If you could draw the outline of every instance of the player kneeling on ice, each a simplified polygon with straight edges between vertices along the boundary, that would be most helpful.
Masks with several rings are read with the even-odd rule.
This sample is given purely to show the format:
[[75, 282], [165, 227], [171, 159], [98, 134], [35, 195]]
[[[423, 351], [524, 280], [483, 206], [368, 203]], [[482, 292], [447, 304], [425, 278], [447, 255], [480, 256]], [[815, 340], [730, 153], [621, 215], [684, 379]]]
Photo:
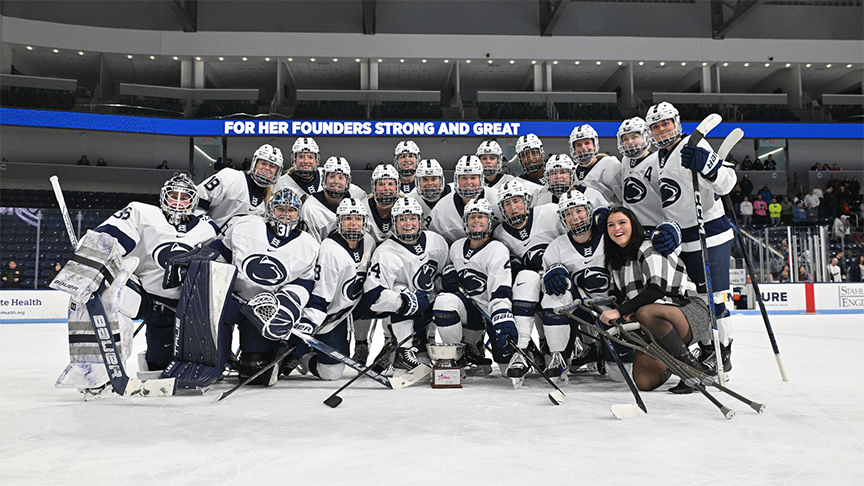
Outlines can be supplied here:
[[64, 267], [51, 284], [52, 288], [66, 292], [72, 295], [69, 316], [70, 350], [71, 362], [58, 380], [57, 387], [75, 387], [90, 395], [97, 393], [109, 381], [85, 305], [94, 292], [100, 292], [112, 332], [120, 334], [115, 339], [120, 346], [121, 358], [124, 362], [131, 352], [132, 319], [142, 319], [146, 327], [147, 350], [138, 367], [144, 371], [163, 370], [171, 362], [175, 312], [181, 289], [162, 289], [162, 275], [170, 259], [214, 239], [218, 229], [208, 216], [192, 216], [198, 204], [198, 191], [189, 177], [181, 174], [166, 181], [160, 193], [160, 208], [135, 201], [114, 214], [94, 230], [88, 231], [79, 244], [74, 257]]
[[[658, 344], [680, 361], [704, 373], [711, 375], [717, 372], [695, 359], [688, 349], [688, 344], [710, 335], [710, 318], [707, 308], [697, 294], [695, 284], [688, 278], [684, 264], [674, 252], [665, 256], [656, 250], [645, 236], [642, 226], [631, 210], [624, 208], [614, 208], [609, 212], [603, 237], [606, 248], [605, 260], [617, 291], [623, 299], [617, 309], [606, 310], [599, 316], [603, 323], [610, 325], [622, 318], [626, 320], [634, 319], [653, 334]], [[664, 364], [648, 355], [637, 351], [633, 359], [633, 379], [639, 390], [653, 390], [667, 381], [672, 372]]]
[[[463, 219], [467, 237], [456, 240], [450, 248], [450, 259], [452, 266], [446, 268], [442, 277], [443, 292], [434, 304], [435, 322], [442, 340], [446, 343], [465, 343], [462, 367], [480, 368], [485, 375], [491, 372], [491, 363], [485, 356], [483, 341], [486, 330], [492, 337], [492, 356], [504, 376], [508, 376], [507, 370], [511, 363], [523, 363], [510, 343], [516, 343], [519, 338], [512, 311], [512, 299], [510, 261], [510, 252], [501, 242], [491, 239], [492, 227], [492, 206], [486, 199], [474, 199], [466, 204]], [[484, 316], [489, 316], [490, 324]]]

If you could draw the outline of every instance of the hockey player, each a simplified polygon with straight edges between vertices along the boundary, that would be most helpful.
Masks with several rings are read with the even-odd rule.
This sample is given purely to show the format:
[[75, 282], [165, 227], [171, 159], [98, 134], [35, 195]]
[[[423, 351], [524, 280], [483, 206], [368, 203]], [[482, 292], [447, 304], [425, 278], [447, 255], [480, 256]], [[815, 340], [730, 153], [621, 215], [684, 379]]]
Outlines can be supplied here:
[[[485, 367], [484, 371], [491, 372], [491, 363], [485, 360], [482, 342], [486, 329], [492, 338], [492, 349], [493, 357], [503, 376], [522, 375], [527, 371], [524, 367], [508, 371], [509, 364], [514, 362], [514, 350], [510, 342], [516, 343], [519, 338], [512, 311], [512, 293], [509, 251], [501, 242], [490, 239], [492, 231], [492, 207], [487, 200], [480, 198], [470, 201], [465, 207], [463, 219], [467, 236], [459, 239], [450, 247], [450, 260], [453, 265], [447, 268], [442, 276], [442, 292], [434, 303], [435, 322], [444, 343], [465, 343], [464, 354], [467, 362], [473, 362]], [[486, 314], [491, 322], [487, 323], [486, 318], [479, 314]]]
[[511, 175], [502, 173], [502, 164], [503, 152], [497, 141], [492, 140], [488, 140], [481, 143], [477, 149], [476, 154], [483, 166], [485, 182], [486, 186], [498, 190], [506, 182], [515, 178]]
[[400, 141], [397, 145], [394, 151], [394, 165], [398, 171], [399, 175], [399, 179], [398, 188], [401, 193], [406, 194], [410, 193], [416, 186], [415, 177], [415, 172], [420, 159], [420, 150], [416, 143], [410, 140], [408, 141]]
[[319, 167], [320, 157], [319, 146], [312, 137], [299, 137], [294, 142], [291, 153], [291, 161], [292, 165], [279, 180], [275, 190], [286, 188], [291, 189], [302, 198], [322, 190], [323, 186], [323, 178]]
[[348, 191], [351, 181], [351, 169], [346, 159], [341, 157], [330, 157], [325, 163], [323, 169], [323, 190], [314, 193], [305, 200], [300, 211], [300, 221], [298, 227], [312, 235], [317, 241], [321, 242], [337, 228], [337, 209], [341, 201], [348, 196]]
[[552, 154], [547, 161], [545, 169], [546, 185], [536, 193], [537, 200], [531, 201], [534, 206], [552, 203], [557, 204], [561, 195], [575, 187], [587, 197], [594, 207], [607, 206], [608, 202], [604, 196], [596, 189], [579, 184], [576, 175], [576, 166], [567, 154]]
[[599, 139], [596, 131], [588, 124], [574, 127], [569, 138], [571, 157], [578, 165], [576, 173], [576, 177], [581, 185], [594, 188], [602, 193], [605, 199], [615, 206], [620, 204], [615, 190], [620, 186], [619, 175], [620, 170], [618, 159], [607, 154], [599, 153]]
[[423, 211], [424, 229], [428, 229], [431, 222], [430, 213], [437, 203], [445, 196], [451, 193], [453, 189], [452, 184], [445, 184], [444, 173], [442, 168], [436, 159], [422, 159], [417, 167], [416, 174], [416, 186], [407, 196], [416, 200], [420, 205]]
[[217, 225], [224, 230], [226, 225], [233, 217], [252, 214], [260, 216], [264, 215], [265, 203], [269, 189], [276, 183], [283, 166], [283, 158], [281, 150], [266, 143], [255, 151], [251, 168], [245, 173], [235, 170], [222, 170], [206, 179], [199, 187], [199, 212], [208, 214]]
[[618, 199], [622, 201], [624, 206], [632, 210], [646, 230], [650, 232], [663, 221], [663, 215], [659, 192], [655, 188], [655, 183], [659, 176], [658, 160], [656, 156], [650, 156], [647, 124], [640, 116], [623, 121], [619, 128], [617, 135], [618, 149], [622, 156], [620, 167], [621, 172], [619, 179], [622, 183], [617, 190]]
[[[352, 323], [351, 315], [354, 308], [361, 298], [370, 260], [376, 246], [374, 240], [366, 231], [367, 210], [363, 200], [352, 198], [341, 199], [336, 211], [337, 222], [335, 230], [321, 242], [314, 274], [314, 283], [308, 304], [302, 311], [301, 323], [307, 324], [316, 330], [316, 337], [345, 355], [349, 354], [350, 343], [348, 333]], [[342, 376], [345, 364], [325, 354], [317, 352], [304, 356], [305, 365], [314, 375], [325, 380], [335, 380]]]
[[[494, 237], [509, 249], [513, 278], [513, 289], [512, 308], [518, 333], [518, 347], [524, 350], [528, 347], [538, 305], [542, 295], [541, 286], [541, 273], [543, 269], [543, 256], [549, 243], [566, 232], [559, 222], [556, 205], [548, 204], [531, 208], [530, 197], [519, 180], [511, 180], [504, 184], [499, 193], [499, 207], [504, 221], [494, 231]], [[528, 366], [521, 354], [515, 353], [509, 364], [508, 376], [512, 378], [521, 378], [528, 370]]]
[[[730, 192], [738, 180], [732, 166], [721, 161], [703, 138], [696, 146], [689, 146], [690, 137], [682, 133], [678, 111], [668, 101], [651, 106], [646, 117], [646, 122], [649, 126], [651, 143], [659, 149], [657, 153], [659, 172], [656, 184], [661, 197], [664, 219], [678, 222], [681, 228], [681, 258], [687, 268], [688, 276], [697, 286], [698, 291], [708, 300], [703, 269], [703, 258], [707, 261], [710, 271], [724, 372], [731, 370], [731, 353], [732, 331], [730, 314], [726, 307], [730, 295], [729, 266], [733, 233], [720, 198]], [[698, 189], [701, 193], [707, 248], [707, 255], [702, 255], [694, 199], [693, 176], [694, 171], [698, 176]], [[704, 340], [699, 343], [703, 352], [700, 358], [706, 364], [717, 363], [713, 344]]]
[[367, 208], [370, 216], [367, 227], [378, 245], [391, 234], [392, 223], [391, 218], [391, 211], [395, 202], [402, 196], [399, 190], [399, 174], [395, 168], [388, 164], [381, 164], [374, 169], [371, 178], [372, 190], [372, 198], [366, 198]]
[[[108, 379], [91, 325], [84, 306], [92, 293], [99, 290], [104, 274], [114, 275], [115, 283], [102, 294], [106, 309], [119, 307], [118, 312], [108, 319], [114, 323], [119, 322], [121, 339], [117, 340], [124, 358], [131, 352], [132, 319], [142, 319], [146, 327], [147, 350], [139, 367], [143, 371], [164, 369], [172, 359], [174, 316], [180, 289], [163, 289], [162, 280], [168, 259], [211, 241], [219, 230], [208, 216], [193, 216], [199, 200], [196, 186], [184, 173], [167, 180], [160, 191], [160, 208], [135, 201], [114, 214], [94, 230], [88, 231], [76, 251], [76, 257], [67, 263], [52, 283], [52, 288], [72, 294], [69, 321], [71, 363], [58, 380], [57, 386], [91, 389], [84, 394], [96, 394]], [[124, 285], [119, 274], [135, 276]]]
[[[364, 289], [365, 294], [359, 307], [371, 314], [357, 313], [365, 317], [389, 317], [393, 336], [396, 342], [404, 341], [413, 331], [428, 325], [432, 319], [430, 304], [435, 301], [436, 290], [434, 281], [449, 262], [447, 244], [441, 236], [422, 229], [422, 211], [418, 202], [411, 198], [399, 198], [392, 206], [393, 227], [391, 231], [392, 237], [380, 244], [372, 256]], [[420, 364], [416, 357], [417, 350], [409, 339], [395, 353], [393, 367], [410, 371]]]
[[469, 201], [477, 197], [486, 198], [494, 208], [493, 213], [493, 227], [500, 221], [500, 217], [497, 213], [497, 196], [494, 190], [483, 185], [483, 167], [478, 157], [474, 155], [464, 155], [457, 162], [454, 173], [455, 192], [442, 197], [430, 214], [430, 230], [443, 236], [449, 244], [467, 235], [465, 229], [463, 218], [464, 208]]
[[537, 193], [542, 189], [545, 184], [545, 171], [544, 158], [545, 154], [544, 147], [540, 139], [534, 133], [518, 137], [515, 147], [516, 156], [521, 164], [522, 172], [518, 177], [527, 191], [532, 196], [532, 200], [536, 200]]

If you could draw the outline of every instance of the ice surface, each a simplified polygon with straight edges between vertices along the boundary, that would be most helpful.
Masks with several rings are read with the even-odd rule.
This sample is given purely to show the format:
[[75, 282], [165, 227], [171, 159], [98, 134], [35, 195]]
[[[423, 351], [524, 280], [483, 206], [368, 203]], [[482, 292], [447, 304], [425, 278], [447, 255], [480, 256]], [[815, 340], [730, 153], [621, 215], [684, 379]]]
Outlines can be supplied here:
[[[642, 393], [649, 414], [622, 422], [611, 416], [610, 405], [633, 402], [627, 387], [596, 375], [571, 377], [565, 405], [554, 406], [547, 397], [551, 387], [533, 374], [520, 390], [512, 390], [510, 380], [499, 376], [466, 379], [463, 389], [433, 390], [426, 383], [391, 391], [363, 378], [341, 394], [344, 403], [334, 410], [321, 403], [345, 381], [325, 382], [295, 375], [271, 388], [245, 388], [218, 405], [211, 400], [234, 383], [218, 384], [207, 393], [151, 399], [117, 398], [85, 403], [77, 391], [52, 386], [68, 361], [65, 324], [0, 325], [0, 411], [2, 418], [0, 448], [0, 480], [4, 485], [31, 484], [163, 484], [249, 485], [288, 484], [536, 485], [566, 484], [763, 485], [861, 484], [864, 467], [864, 387], [861, 380], [864, 319], [859, 315], [774, 316], [772, 321], [790, 381], [782, 382], [760, 316], [736, 316], [730, 388], [768, 406], [762, 415], [719, 391], [713, 395], [738, 413], [730, 422], [702, 395], [677, 396], [661, 391]], [[136, 339], [136, 348], [143, 348], [143, 331]], [[135, 370], [134, 358], [126, 366]]]

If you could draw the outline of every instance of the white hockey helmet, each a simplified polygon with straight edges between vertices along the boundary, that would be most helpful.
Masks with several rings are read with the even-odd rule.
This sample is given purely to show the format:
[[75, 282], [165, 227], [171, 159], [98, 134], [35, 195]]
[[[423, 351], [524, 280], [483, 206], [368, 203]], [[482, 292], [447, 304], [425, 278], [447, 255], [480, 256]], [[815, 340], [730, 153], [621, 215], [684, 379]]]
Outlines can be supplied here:
[[483, 155], [491, 155], [496, 157], [494, 164], [488, 167], [484, 164], [484, 177], [490, 177], [496, 175], [501, 171], [501, 167], [503, 152], [497, 141], [492, 140], [488, 140], [481, 143], [478, 147], [476, 153], [477, 157], [481, 159], [481, 164], [483, 161]]
[[[595, 129], [587, 124], [575, 127], [572, 131], [569, 138], [570, 152], [572, 159], [577, 163], [583, 166], [590, 165], [594, 160], [599, 150], [599, 138]], [[587, 147], [576, 149], [573, 144], [582, 139], [590, 139], [593, 143], [593, 147]]]
[[[524, 187], [524, 185], [516, 179], [512, 179], [504, 184], [499, 191], [498, 196], [498, 206], [504, 220], [511, 226], [515, 228], [519, 228], [527, 221], [529, 209], [531, 204], [531, 196]], [[507, 202], [514, 198], [521, 198], [523, 204], [522, 209], [518, 214], [511, 215], [507, 209]]]
[[197, 188], [192, 180], [185, 174], [180, 173], [165, 182], [160, 192], [160, 206], [170, 224], [178, 224], [183, 222], [190, 218], [197, 207], [199, 200], [199, 196]]
[[[336, 211], [337, 219], [337, 229], [340, 235], [347, 241], [358, 241], [362, 240], [365, 234], [365, 230], [368, 213], [366, 209], [366, 205], [360, 200], [355, 198], [345, 197], [339, 204]], [[346, 226], [343, 219], [347, 216], [361, 217], [362, 221], [359, 228]]]
[[[324, 191], [327, 196], [334, 199], [340, 199], [347, 196], [349, 187], [351, 182], [351, 170], [350, 165], [344, 157], [331, 156], [325, 163], [323, 169], [323, 181]], [[342, 190], [330, 188], [327, 182], [328, 175], [334, 173], [343, 174], [345, 177], [345, 183]]]
[[[549, 190], [555, 197], [559, 197], [570, 189], [576, 182], [576, 166], [570, 156], [563, 154], [554, 154], [547, 160], [545, 168], [546, 185]], [[565, 183], [562, 176], [564, 173], [568, 176]]]
[[[413, 141], [400, 141], [397, 145], [394, 151], [394, 164], [397, 169], [400, 176], [403, 177], [410, 177], [414, 175], [418, 163], [420, 159], [420, 150], [418, 145]], [[407, 158], [400, 161], [400, 156], [404, 154], [414, 155], [414, 163], [407, 162]]]
[[277, 236], [284, 239], [296, 226], [298, 222], [300, 209], [302, 204], [299, 196], [290, 189], [287, 188], [276, 191], [268, 200], [265, 208], [265, 219], [271, 231]]
[[[319, 146], [313, 138], [309, 137], [299, 137], [294, 143], [292, 147], [291, 160], [294, 171], [301, 179], [306, 180], [313, 178], [317, 167], [320, 162], [320, 153]], [[314, 155], [315, 163], [315, 167], [311, 168], [301, 168], [297, 163], [297, 156], [301, 153], [310, 153]]]
[[[593, 208], [591, 204], [581, 191], [574, 189], [563, 194], [558, 203], [558, 207], [557, 211], [560, 222], [568, 231], [572, 236], [579, 236], [584, 234], [591, 230]], [[585, 211], [577, 211], [580, 207]], [[568, 222], [568, 215], [571, 217]], [[571, 210], [575, 208], [575, 213]]]
[[[264, 144], [254, 152], [251, 166], [248, 173], [255, 184], [261, 187], [266, 187], [275, 185], [282, 171], [284, 162], [282, 153], [280, 149], [268, 144]], [[258, 163], [259, 159], [278, 167], [272, 176], [258, 169]]]
[[[661, 102], [650, 107], [646, 116], [645, 120], [648, 126], [648, 133], [652, 144], [658, 148], [666, 148], [674, 144], [681, 135], [682, 131], [680, 121], [679, 111], [671, 103], [665, 102]], [[665, 133], [654, 135], [652, 128], [653, 124], [669, 119], [673, 120], [674, 125], [674, 129]]]
[[[445, 188], [444, 172], [437, 159], [424, 159], [419, 162], [417, 167], [415, 180], [418, 193], [424, 200], [431, 201], [435, 201], [439, 199]], [[424, 178], [437, 178], [437, 184], [433, 187], [424, 187]]]
[[[388, 207], [393, 205], [398, 197], [399, 172], [391, 165], [387, 164], [379, 164], [373, 171], [371, 178], [372, 191], [377, 204], [382, 207]], [[379, 181], [389, 179], [393, 180], [393, 186], [385, 191], [379, 190]]]
[[[398, 199], [393, 205], [391, 212], [392, 225], [391, 228], [391, 234], [400, 241], [406, 244], [415, 244], [420, 237], [422, 230], [423, 211], [419, 202], [412, 198], [404, 197]], [[403, 224], [403, 220], [415, 223], [402, 228]], [[403, 228], [411, 231], [402, 232]]]
[[[454, 170], [455, 192], [461, 197], [466, 199], [476, 197], [483, 193], [484, 173], [482, 164], [476, 155], [464, 155], [458, 160]], [[479, 185], [475, 187], [463, 187], [460, 179], [464, 176], [470, 176], [475, 174], [479, 179]]]
[[[467, 235], [470, 240], [484, 240], [492, 233], [493, 217], [492, 207], [489, 201], [484, 198], [475, 198], [468, 202], [465, 206], [463, 214], [463, 227]], [[472, 230], [469, 224], [469, 218], [474, 214], [482, 214], [486, 216], [487, 223], [484, 229], [480, 230]]]
[[540, 172], [543, 168], [543, 159], [545, 155], [543, 144], [535, 134], [531, 133], [518, 138], [515, 147], [515, 152], [519, 160], [524, 174], [534, 174]]
[[[639, 117], [635, 117], [623, 121], [619, 127], [617, 134], [617, 143], [619, 152], [623, 155], [629, 157], [634, 157], [643, 153], [648, 145], [648, 127], [645, 121]], [[625, 143], [621, 138], [628, 133], [637, 133], [640, 137], [640, 141], [632, 141]]]

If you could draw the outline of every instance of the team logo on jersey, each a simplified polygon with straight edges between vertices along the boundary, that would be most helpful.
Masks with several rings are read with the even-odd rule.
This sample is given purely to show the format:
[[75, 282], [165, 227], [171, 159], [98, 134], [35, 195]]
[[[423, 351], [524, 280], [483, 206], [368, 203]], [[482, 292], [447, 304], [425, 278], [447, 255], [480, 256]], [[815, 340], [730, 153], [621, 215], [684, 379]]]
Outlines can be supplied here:
[[354, 277], [343, 284], [342, 291], [343, 295], [348, 299], [353, 301], [354, 300], [359, 299], [363, 292], [363, 288], [366, 277], [366, 271], [362, 272], [358, 272]]
[[242, 265], [242, 270], [250, 280], [258, 284], [266, 286], [275, 286], [284, 282], [287, 276], [287, 272], [283, 264], [277, 259], [267, 255], [257, 254], [253, 254], [245, 259]]
[[459, 280], [466, 292], [471, 296], [475, 296], [485, 294], [487, 287], [487, 276], [470, 268], [465, 268], [459, 272]]
[[412, 281], [415, 289], [429, 291], [433, 289], [433, 280], [437, 270], [437, 262], [429, 260], [431, 261], [422, 265], [414, 275]]
[[603, 293], [609, 290], [609, 276], [605, 269], [601, 267], [589, 267], [577, 272], [572, 276], [577, 285], [589, 293]]
[[538, 270], [543, 268], [542, 261], [543, 256], [548, 245], [544, 244], [540, 244], [533, 247], [526, 252], [524, 256], [524, 262], [530, 269]]
[[[250, 204], [254, 206], [258, 206], [260, 203], [260, 198], [256, 196], [251, 196], [250, 199]], [[252, 211], [252, 209], [249, 210]]]
[[663, 178], [664, 179], [660, 179], [660, 188], [662, 203], [662, 207], [665, 208], [677, 202], [681, 195], [681, 188], [675, 180]]
[[634, 178], [629, 177], [625, 179], [623, 195], [625, 202], [630, 204], [637, 203], [643, 200], [648, 192], [643, 182]]
[[169, 258], [175, 257], [193, 249], [192, 246], [183, 243], [173, 242], [166, 242], [156, 247], [151, 254], [154, 261], [162, 268], [166, 268]]
[[529, 235], [526, 226], [526, 228], [521, 229], [519, 232], [519, 236], [520, 240], [524, 240], [528, 239]]

